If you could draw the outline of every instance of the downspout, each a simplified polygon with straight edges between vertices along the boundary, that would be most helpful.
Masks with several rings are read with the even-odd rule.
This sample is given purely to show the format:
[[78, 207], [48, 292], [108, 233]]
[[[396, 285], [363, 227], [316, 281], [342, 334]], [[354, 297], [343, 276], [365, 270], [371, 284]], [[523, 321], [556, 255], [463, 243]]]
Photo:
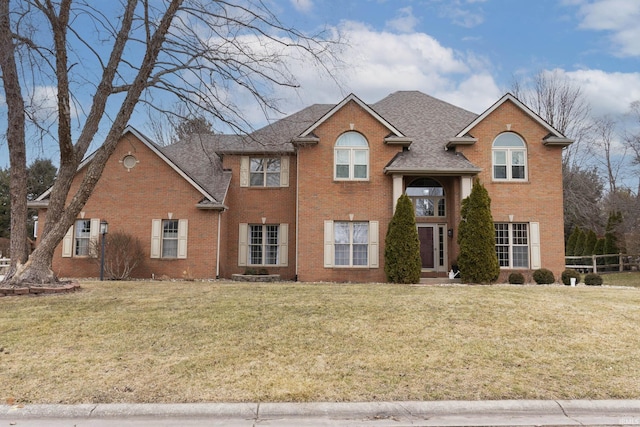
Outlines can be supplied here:
[[297, 150], [296, 161], [296, 205], [295, 222], [296, 220], [295, 229], [295, 281], [298, 281], [298, 262], [299, 234], [298, 230], [299, 226], [299, 168], [300, 168], [299, 164], [300, 158], [299, 154], [299, 150]]
[[221, 215], [223, 211], [219, 211], [218, 216], [217, 244], [216, 257], [216, 279], [220, 279], [220, 255], [221, 235], [220, 237], [221, 229]]

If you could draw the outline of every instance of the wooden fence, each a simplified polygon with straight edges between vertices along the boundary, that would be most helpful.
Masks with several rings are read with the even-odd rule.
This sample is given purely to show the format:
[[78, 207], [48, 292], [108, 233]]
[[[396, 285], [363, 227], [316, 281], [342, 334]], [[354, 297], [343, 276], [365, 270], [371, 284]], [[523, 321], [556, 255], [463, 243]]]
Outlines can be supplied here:
[[565, 267], [578, 270], [591, 271], [595, 273], [618, 272], [635, 270], [636, 271], [640, 270], [640, 255], [620, 254], [608, 254], [606, 255], [574, 256], [565, 256]]

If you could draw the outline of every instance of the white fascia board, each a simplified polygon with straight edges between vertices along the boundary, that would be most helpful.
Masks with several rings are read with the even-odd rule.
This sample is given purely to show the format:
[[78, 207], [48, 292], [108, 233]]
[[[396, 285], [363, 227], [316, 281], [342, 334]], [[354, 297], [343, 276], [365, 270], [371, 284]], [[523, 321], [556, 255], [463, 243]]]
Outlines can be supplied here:
[[314, 130], [328, 119], [350, 101], [354, 101], [384, 126], [397, 137], [406, 137], [398, 129], [393, 126], [380, 115], [365, 103], [353, 94], [352, 93], [335, 106], [317, 121], [299, 135], [299, 138], [303, 138], [309, 136]]
[[531, 118], [542, 126], [555, 136], [560, 138], [564, 138], [564, 135], [558, 131], [523, 103], [510, 93], [507, 93], [496, 102], [466, 127], [456, 135], [456, 138], [461, 138], [466, 136], [470, 131], [474, 127], [500, 106], [507, 101], [511, 101], [519, 108], [529, 115]]

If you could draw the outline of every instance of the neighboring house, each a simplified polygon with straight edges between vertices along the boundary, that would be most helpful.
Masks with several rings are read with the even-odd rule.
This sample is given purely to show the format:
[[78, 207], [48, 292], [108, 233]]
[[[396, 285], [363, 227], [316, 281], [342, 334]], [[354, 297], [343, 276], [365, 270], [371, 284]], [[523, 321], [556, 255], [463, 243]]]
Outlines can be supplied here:
[[[558, 275], [564, 268], [563, 207], [561, 155], [569, 140], [508, 93], [480, 116], [419, 92], [403, 91], [392, 94], [370, 106], [352, 94], [336, 105], [313, 105], [246, 136], [220, 135], [198, 135], [162, 148], [135, 130], [127, 128], [90, 199], [54, 255], [53, 269], [61, 277], [97, 277], [97, 267], [87, 259], [89, 243], [99, 238], [99, 220], [108, 220], [110, 232], [120, 229], [140, 238], [148, 255], [143, 266], [135, 272], [136, 277], [223, 278], [252, 269], [303, 281], [384, 282], [384, 239], [397, 199], [404, 192], [414, 201], [424, 277], [446, 276], [459, 251], [456, 239], [462, 199], [470, 194], [473, 180], [480, 179], [490, 194], [496, 233], [496, 250], [504, 274], [546, 267]], [[40, 221], [46, 221], [47, 192], [37, 200]], [[81, 178], [90, 157], [80, 166], [73, 190]]]

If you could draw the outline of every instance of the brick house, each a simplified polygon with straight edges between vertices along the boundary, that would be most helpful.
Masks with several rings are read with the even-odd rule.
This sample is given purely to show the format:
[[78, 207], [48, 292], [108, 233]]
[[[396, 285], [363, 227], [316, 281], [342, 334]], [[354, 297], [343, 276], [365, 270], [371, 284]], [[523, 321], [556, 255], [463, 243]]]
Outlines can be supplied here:
[[[384, 282], [384, 239], [398, 197], [405, 192], [414, 202], [424, 277], [445, 276], [458, 255], [457, 234], [462, 199], [470, 193], [474, 178], [482, 181], [491, 196], [496, 233], [496, 250], [504, 275], [516, 270], [525, 272], [545, 266], [558, 275], [564, 268], [563, 208], [561, 155], [570, 141], [510, 94], [506, 94], [480, 116], [419, 92], [402, 91], [369, 106], [352, 94], [336, 105], [313, 105], [246, 136], [226, 135], [198, 135], [162, 148], [131, 127], [127, 128], [85, 208], [56, 251], [53, 268], [60, 277], [96, 277], [99, 269], [87, 257], [89, 242], [99, 239], [99, 221], [108, 220], [110, 231], [123, 230], [140, 238], [147, 253], [145, 264], [134, 273], [138, 277], [227, 278], [250, 269], [265, 269], [270, 273], [301, 281]], [[39, 221], [46, 221], [47, 192], [31, 205], [39, 207]], [[75, 184], [79, 182], [90, 157], [80, 166]]]

